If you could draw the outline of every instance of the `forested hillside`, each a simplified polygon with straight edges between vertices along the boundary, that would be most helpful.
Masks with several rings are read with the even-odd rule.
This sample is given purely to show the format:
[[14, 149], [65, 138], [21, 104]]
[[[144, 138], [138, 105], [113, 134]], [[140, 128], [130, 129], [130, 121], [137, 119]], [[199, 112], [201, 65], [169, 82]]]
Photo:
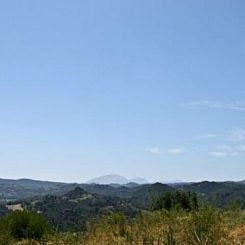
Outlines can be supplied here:
[[[86, 229], [86, 224], [93, 219], [109, 213], [120, 212], [128, 218], [134, 217], [143, 211], [151, 211], [156, 209], [156, 206], [168, 208], [169, 207], [193, 207], [189, 199], [194, 194], [199, 203], [210, 203], [216, 207], [227, 208], [232, 206], [236, 208], [245, 208], [245, 186], [243, 183], [229, 182], [206, 182], [169, 185], [160, 183], [140, 185], [131, 183], [129, 186], [121, 185], [75, 184], [53, 183], [35, 183], [35, 181], [25, 181], [23, 185], [19, 186], [12, 183], [5, 183], [0, 186], [6, 192], [10, 189], [12, 190], [9, 195], [12, 195], [10, 200], [2, 199], [0, 209], [0, 217], [13, 210], [25, 210], [34, 211], [42, 214], [49, 223], [54, 227], [56, 231], [76, 231]], [[159, 202], [159, 198], [166, 198]], [[175, 200], [182, 200], [181, 202], [177, 201]]]

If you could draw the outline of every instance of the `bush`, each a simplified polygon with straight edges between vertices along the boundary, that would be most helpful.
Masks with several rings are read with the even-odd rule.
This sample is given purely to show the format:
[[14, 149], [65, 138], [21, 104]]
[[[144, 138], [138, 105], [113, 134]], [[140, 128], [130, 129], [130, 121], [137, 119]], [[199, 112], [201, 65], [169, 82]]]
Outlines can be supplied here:
[[4, 231], [9, 234], [10, 233], [13, 238], [18, 240], [23, 239], [32, 239], [39, 240], [46, 234], [51, 233], [52, 230], [51, 227], [42, 216], [34, 212], [22, 211], [16, 211], [12, 213], [11, 213], [0, 220], [0, 226], [4, 228], [3, 231]]

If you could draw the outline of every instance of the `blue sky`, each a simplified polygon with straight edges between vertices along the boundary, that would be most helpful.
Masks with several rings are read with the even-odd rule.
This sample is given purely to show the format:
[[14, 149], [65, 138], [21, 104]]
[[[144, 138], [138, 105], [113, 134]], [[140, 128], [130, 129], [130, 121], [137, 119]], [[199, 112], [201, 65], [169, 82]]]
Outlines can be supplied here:
[[2, 178], [29, 178], [55, 180], [73, 182], [82, 182], [99, 175], [114, 173], [120, 174], [130, 178], [140, 176], [152, 181], [166, 181], [179, 179], [187, 181], [210, 180], [245, 180], [245, 32], [244, 1], [210, 0], [204, 1], [188, 0], [184, 1], [156, 0], [152, 1], [138, 0], [99, 1], [59, 0], [48, 1], [12, 0], [0, 2], [0, 165]]

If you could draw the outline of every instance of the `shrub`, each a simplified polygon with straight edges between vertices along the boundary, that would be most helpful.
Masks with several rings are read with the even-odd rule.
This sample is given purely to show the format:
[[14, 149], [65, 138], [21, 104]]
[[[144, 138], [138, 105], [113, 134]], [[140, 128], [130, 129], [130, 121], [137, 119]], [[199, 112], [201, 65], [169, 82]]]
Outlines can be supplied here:
[[46, 234], [51, 233], [52, 230], [51, 227], [42, 216], [34, 212], [22, 211], [16, 211], [12, 213], [11, 213], [3, 218], [2, 218], [0, 222], [2, 228], [3, 226], [4, 230], [4, 231], [10, 233], [12, 237], [19, 240], [22, 239], [32, 239], [39, 240]]

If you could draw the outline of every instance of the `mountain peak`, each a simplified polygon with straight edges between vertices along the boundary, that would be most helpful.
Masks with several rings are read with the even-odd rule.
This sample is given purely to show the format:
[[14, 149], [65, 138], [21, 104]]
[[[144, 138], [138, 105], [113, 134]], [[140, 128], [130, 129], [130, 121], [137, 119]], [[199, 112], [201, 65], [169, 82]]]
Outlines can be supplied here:
[[113, 174], [110, 174], [102, 176], [89, 180], [87, 183], [92, 184], [90, 183], [99, 184], [120, 184], [122, 185], [127, 183], [128, 182], [127, 178], [124, 177], [120, 175]]
[[138, 183], [139, 184], [144, 184], [148, 182], [145, 179], [141, 178], [135, 178], [130, 180], [120, 175], [114, 174], [109, 174], [107, 175], [101, 176], [90, 180], [86, 183], [90, 184], [94, 183], [95, 184], [106, 184], [104, 185], [113, 184], [117, 184], [124, 185], [130, 182]]

